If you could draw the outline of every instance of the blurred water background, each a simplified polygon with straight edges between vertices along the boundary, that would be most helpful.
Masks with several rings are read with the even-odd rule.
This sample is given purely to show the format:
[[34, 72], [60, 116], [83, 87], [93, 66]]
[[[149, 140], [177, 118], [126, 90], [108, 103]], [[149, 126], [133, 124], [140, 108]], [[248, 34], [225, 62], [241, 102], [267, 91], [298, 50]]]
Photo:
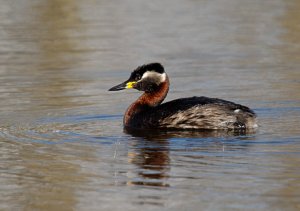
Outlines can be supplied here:
[[[161, 1], [129, 0], [21, 0], [0, 0], [0, 210], [254, 210], [300, 210], [300, 0], [242, 0], [223, 1], [219, 0], [165, 0]], [[140, 93], [133, 91], [111, 93], [106, 90], [126, 79], [134, 68], [147, 62], [162, 62], [171, 80], [171, 89], [166, 101], [177, 98], [196, 95], [222, 98], [247, 105], [257, 113], [260, 127], [256, 133], [244, 135], [217, 133], [187, 132], [134, 133], [123, 131], [122, 116], [128, 105], [137, 98]]]

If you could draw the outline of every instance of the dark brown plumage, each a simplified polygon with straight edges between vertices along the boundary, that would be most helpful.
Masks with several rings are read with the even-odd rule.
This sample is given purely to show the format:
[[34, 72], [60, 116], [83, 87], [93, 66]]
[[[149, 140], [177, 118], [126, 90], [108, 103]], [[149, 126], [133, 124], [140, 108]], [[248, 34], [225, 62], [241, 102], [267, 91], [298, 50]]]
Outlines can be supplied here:
[[110, 91], [116, 91], [128, 88], [132, 88], [145, 92], [126, 110], [124, 117], [124, 126], [129, 128], [144, 129], [162, 128], [169, 129], [226, 129], [239, 130], [252, 129], [257, 127], [255, 114], [252, 110], [245, 106], [221, 99], [204, 97], [197, 97], [183, 98], [171, 101], [161, 104], [168, 92], [169, 88], [169, 80], [164, 70], [163, 66], [158, 63], [153, 63], [141, 66], [134, 70], [127, 81], [110, 89]]

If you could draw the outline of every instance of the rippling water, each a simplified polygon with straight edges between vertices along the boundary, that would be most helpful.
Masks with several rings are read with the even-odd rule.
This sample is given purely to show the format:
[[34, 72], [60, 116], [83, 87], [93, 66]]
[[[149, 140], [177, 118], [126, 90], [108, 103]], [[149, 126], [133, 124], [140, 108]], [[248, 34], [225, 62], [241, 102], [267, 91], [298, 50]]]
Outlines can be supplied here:
[[[300, 1], [294, 0], [240, 1], [236, 0], [196, 1], [150, 1], [124, 0], [120, 1], [92, 0], [83, 1], [63, 0], [30, 0], [16, 1], [0, 0], [0, 150], [0, 210], [208, 210], [300, 210], [300, 71], [300, 35], [299, 20]], [[126, 108], [140, 94], [135, 91], [108, 93], [107, 89], [125, 80], [136, 66], [153, 61], [163, 62], [171, 80], [171, 89], [166, 101], [185, 96], [201, 95], [222, 98], [250, 106], [257, 114], [260, 127], [255, 134], [234, 134], [215, 131], [210, 133], [182, 131], [141, 132], [124, 131], [122, 127], [122, 115]]]

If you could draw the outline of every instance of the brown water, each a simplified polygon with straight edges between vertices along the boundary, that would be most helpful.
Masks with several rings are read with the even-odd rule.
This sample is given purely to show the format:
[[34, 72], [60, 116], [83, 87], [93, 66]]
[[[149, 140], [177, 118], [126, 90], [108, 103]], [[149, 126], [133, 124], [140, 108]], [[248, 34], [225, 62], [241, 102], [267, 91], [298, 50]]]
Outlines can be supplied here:
[[[0, 0], [0, 170], [0, 210], [254, 210], [300, 210], [300, 0], [239, 1], [175, 0], [155, 1], [125, 0], [120, 1], [80, 0]], [[188, 132], [135, 133], [123, 131], [122, 116], [125, 109], [140, 93], [133, 91], [110, 93], [107, 89], [125, 80], [136, 66], [153, 61], [164, 63], [172, 85], [167, 100], [188, 96], [200, 95], [223, 98], [250, 106], [257, 113], [260, 126], [256, 134], [240, 135], [236, 134]]]

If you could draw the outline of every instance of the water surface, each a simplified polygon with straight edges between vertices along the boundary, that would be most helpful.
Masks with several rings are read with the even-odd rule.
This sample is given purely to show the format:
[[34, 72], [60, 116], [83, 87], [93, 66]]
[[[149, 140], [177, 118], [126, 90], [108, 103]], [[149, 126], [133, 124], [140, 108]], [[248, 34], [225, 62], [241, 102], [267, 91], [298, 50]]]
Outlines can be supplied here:
[[[300, 59], [299, 0], [236, 1], [189, 1], [144, 1], [128, 0], [116, 1], [94, 0], [80, 1], [66, 0], [38, 1], [34, 0], [14, 1], [1, 0], [0, 17], [0, 178], [0, 210], [259, 210], [300, 210]], [[163, 63], [171, 81], [171, 89], [166, 101], [181, 97], [199, 95], [222, 98], [247, 105], [257, 113], [260, 127], [256, 133], [236, 134], [217, 131], [211, 132], [171, 131], [143, 132], [123, 131], [122, 116], [128, 105], [138, 97], [137, 91], [107, 92], [109, 88], [127, 79], [131, 71], [139, 65], [154, 61]]]

